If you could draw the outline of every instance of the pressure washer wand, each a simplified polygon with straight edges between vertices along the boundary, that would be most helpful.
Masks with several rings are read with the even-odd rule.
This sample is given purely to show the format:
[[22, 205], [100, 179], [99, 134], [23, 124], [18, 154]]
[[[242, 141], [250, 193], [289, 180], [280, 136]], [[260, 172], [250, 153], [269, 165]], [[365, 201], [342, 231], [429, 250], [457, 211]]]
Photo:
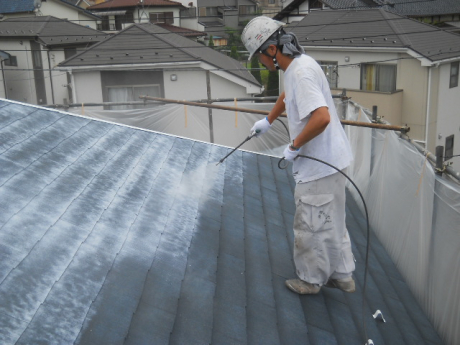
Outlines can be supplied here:
[[259, 131], [255, 131], [250, 135], [241, 143], [236, 147], [229, 153], [219, 161], [216, 165], [216, 166], [223, 162], [223, 161], [240, 147], [245, 143], [251, 139], [258, 134]]

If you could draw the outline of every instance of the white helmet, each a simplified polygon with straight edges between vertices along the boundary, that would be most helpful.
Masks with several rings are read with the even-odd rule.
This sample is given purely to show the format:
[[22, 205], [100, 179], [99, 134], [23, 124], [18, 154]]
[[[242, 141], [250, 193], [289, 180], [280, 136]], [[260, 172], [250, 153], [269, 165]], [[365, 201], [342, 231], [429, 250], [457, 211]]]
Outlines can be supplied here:
[[246, 48], [250, 54], [248, 59], [249, 61], [252, 57], [267, 39], [281, 27], [285, 24], [265, 16], [260, 16], [254, 18], [247, 24], [242, 33], [241, 39]]

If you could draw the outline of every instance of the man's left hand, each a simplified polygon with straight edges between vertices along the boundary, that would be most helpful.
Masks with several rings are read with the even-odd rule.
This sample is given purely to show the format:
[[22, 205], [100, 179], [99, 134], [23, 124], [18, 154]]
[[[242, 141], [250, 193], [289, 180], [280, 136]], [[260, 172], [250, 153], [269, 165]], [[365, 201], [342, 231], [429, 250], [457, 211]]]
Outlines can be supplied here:
[[283, 153], [285, 159], [290, 162], [293, 162], [296, 157], [298, 156], [299, 152], [299, 150], [291, 150], [290, 145], [288, 145], [285, 149]]

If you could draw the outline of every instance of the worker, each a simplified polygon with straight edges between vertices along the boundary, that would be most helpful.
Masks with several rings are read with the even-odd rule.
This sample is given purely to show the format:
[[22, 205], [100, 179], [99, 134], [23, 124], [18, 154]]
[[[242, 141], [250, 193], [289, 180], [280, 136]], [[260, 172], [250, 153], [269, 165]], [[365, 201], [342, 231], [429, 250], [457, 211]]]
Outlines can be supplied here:
[[298, 278], [286, 280], [285, 284], [291, 290], [299, 294], [317, 294], [322, 286], [338, 288], [346, 292], [355, 292], [355, 284], [352, 274], [355, 268], [350, 239], [345, 222], [345, 177], [338, 171], [322, 163], [307, 158], [297, 157], [299, 154], [320, 159], [336, 167], [342, 171], [349, 166], [353, 158], [350, 145], [337, 115], [326, 76], [318, 63], [304, 52], [293, 33], [285, 32], [283, 23], [264, 16], [260, 16], [251, 20], [246, 26], [242, 34], [242, 41], [249, 53], [249, 60], [254, 56], [271, 72], [281, 69], [284, 73], [284, 89], [267, 117], [256, 122], [250, 131], [258, 136], [267, 132], [277, 117], [285, 111], [287, 113], [291, 142], [284, 150], [284, 158], [292, 164], [293, 174], [296, 184], [294, 196], [296, 208], [293, 227], [294, 235], [294, 262]]

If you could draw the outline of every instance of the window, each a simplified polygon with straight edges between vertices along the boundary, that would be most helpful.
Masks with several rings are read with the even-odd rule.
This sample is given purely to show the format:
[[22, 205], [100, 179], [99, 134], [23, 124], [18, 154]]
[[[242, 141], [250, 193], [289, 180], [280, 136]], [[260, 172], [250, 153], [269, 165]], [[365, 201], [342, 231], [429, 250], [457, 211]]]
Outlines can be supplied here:
[[269, 0], [268, 3], [269, 4], [275, 4], [275, 0]]
[[322, 4], [320, 0], [309, 0], [309, 9], [322, 9]]
[[360, 90], [371, 91], [392, 92], [396, 90], [396, 65], [386, 64], [361, 64], [361, 85]]
[[[139, 101], [139, 96], [144, 95], [155, 97], [160, 97], [160, 85], [144, 85], [140, 86], [122, 86], [108, 87], [108, 98], [109, 102], [124, 102]], [[118, 106], [112, 106], [109, 108], [113, 110], [118, 109], [130, 109], [134, 106], [126, 105], [120, 105]], [[136, 106], [133, 108], [145, 108], [141, 105], [140, 106]]]
[[458, 86], [459, 74], [459, 61], [451, 63], [450, 76], [449, 88], [453, 88]]
[[449, 135], [451, 136], [446, 137], [445, 142], [445, 153], [444, 157], [446, 161], [447, 160], [453, 158], [454, 154], [454, 135]]
[[4, 65], [7, 66], [18, 66], [17, 61], [17, 57], [12, 55], [10, 55], [10, 58], [5, 60], [4, 61]]
[[115, 18], [115, 29], [118, 30], [122, 30], [123, 28], [123, 24], [130, 23], [134, 23], [134, 17], [133, 12], [127, 12], [123, 15], [116, 15]]
[[336, 61], [318, 61], [325, 74], [329, 84], [330, 89], [331, 88], [337, 88], [338, 80], [338, 62]]
[[217, 8], [218, 7], [200, 7], [199, 10], [199, 16], [202, 17], [214, 17], [218, 15]]
[[73, 56], [77, 54], [77, 49], [72, 47], [73, 48], [64, 48], [64, 55], [65, 59], [68, 59]]
[[155, 12], [153, 13], [149, 13], [150, 23], [161, 23], [174, 24], [174, 16], [173, 12]]
[[239, 13], [240, 15], [244, 15], [255, 14], [256, 10], [256, 6], [254, 5], [240, 5], [239, 8]]

